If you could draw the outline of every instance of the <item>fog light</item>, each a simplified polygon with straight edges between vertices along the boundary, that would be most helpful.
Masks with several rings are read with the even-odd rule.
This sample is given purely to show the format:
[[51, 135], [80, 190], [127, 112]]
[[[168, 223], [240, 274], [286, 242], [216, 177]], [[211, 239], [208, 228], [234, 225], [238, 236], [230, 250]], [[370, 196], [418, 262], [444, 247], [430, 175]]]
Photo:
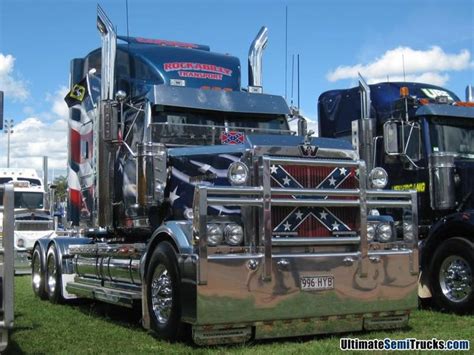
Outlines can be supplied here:
[[24, 239], [19, 238], [17, 241], [17, 247], [22, 248], [24, 248], [25, 244], [25, 243]]
[[377, 231], [377, 239], [383, 242], [387, 242], [391, 240], [392, 236], [392, 228], [390, 224], [386, 223], [382, 223], [378, 226]]
[[375, 226], [372, 224], [368, 224], [367, 227], [367, 239], [369, 242], [373, 240], [375, 236], [376, 230]]
[[385, 188], [388, 182], [388, 175], [386, 171], [381, 167], [377, 167], [373, 169], [372, 170], [369, 175], [369, 180], [372, 188], [378, 189], [382, 189]]
[[183, 213], [184, 217], [188, 220], [193, 220], [194, 216], [193, 210], [190, 208], [186, 208]]
[[413, 241], [414, 237], [413, 223], [404, 222], [403, 223], [403, 235], [405, 240], [408, 241]]
[[224, 234], [226, 243], [232, 246], [237, 246], [241, 244], [243, 240], [243, 230], [242, 226], [235, 224], [229, 224], [225, 227], [224, 232]]
[[207, 241], [209, 246], [216, 246], [222, 243], [223, 239], [223, 233], [222, 228], [220, 225], [216, 224], [208, 224], [207, 227]]
[[247, 182], [249, 175], [249, 170], [247, 166], [243, 163], [241, 162], [234, 162], [229, 166], [228, 171], [228, 178], [231, 184], [234, 185], [243, 185]]

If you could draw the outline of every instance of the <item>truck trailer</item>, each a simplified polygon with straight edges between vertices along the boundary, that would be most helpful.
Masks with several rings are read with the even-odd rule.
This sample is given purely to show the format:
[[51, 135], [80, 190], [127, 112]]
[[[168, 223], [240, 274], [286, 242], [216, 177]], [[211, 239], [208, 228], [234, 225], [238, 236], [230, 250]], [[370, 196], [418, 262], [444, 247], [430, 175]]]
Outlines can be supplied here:
[[[314, 334], [404, 327], [417, 303], [418, 259], [417, 228], [396, 231], [395, 223], [417, 225], [416, 194], [412, 192], [367, 189], [367, 166], [345, 140], [313, 138], [305, 132], [302, 118], [300, 136], [289, 130], [288, 120], [293, 114], [283, 97], [264, 93], [262, 83], [262, 53], [267, 44], [267, 28], [262, 28], [250, 47], [248, 88], [241, 88], [241, 66], [238, 58], [213, 52], [205, 45], [173, 41], [117, 36], [111, 22], [99, 6], [97, 23], [103, 46], [71, 62], [71, 92], [65, 97], [70, 109], [69, 130], [68, 216], [78, 232], [70, 237], [41, 238], [36, 244], [33, 252], [32, 285], [36, 296], [55, 302], [76, 298], [88, 298], [128, 307], [141, 304], [143, 326], [161, 339], [176, 340], [189, 328], [194, 342], [202, 345]], [[388, 216], [369, 216], [369, 209], [401, 210], [399, 222]]]
[[[370, 165], [382, 168], [389, 177], [387, 187], [395, 191], [414, 190], [418, 195], [420, 258], [421, 273], [419, 295], [423, 304], [432, 304], [438, 308], [462, 314], [474, 312], [474, 286], [473, 282], [474, 262], [474, 176], [474, 103], [470, 94], [465, 102], [448, 89], [429, 84], [410, 82], [384, 82], [368, 86], [361, 77], [359, 87], [325, 92], [318, 98], [319, 128], [321, 137], [343, 138], [353, 142], [353, 146], [368, 160]], [[472, 89], [468, 86], [467, 93], [472, 93]]]

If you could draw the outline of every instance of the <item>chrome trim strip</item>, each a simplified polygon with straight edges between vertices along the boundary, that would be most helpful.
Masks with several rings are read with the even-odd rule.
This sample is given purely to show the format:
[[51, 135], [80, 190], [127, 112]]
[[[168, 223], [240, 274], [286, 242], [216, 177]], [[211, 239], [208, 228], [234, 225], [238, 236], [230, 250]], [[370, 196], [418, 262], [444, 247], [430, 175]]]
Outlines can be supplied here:
[[360, 239], [361, 239], [360, 243], [361, 261], [360, 268], [359, 272], [361, 277], [367, 277], [369, 264], [368, 253], [367, 226], [367, 216], [368, 212], [367, 209], [368, 203], [366, 195], [366, 191], [367, 187], [366, 185], [367, 179], [365, 178], [367, 175], [365, 161], [360, 161], [359, 169], [360, 183]]
[[411, 207], [412, 201], [406, 201], [386, 200], [380, 200], [374, 201], [375, 200], [371, 200], [367, 201], [367, 207], [378, 208], [391, 208], [389, 207], [396, 208], [402, 208]]
[[304, 188], [300, 189], [280, 188], [272, 188], [271, 190], [272, 194], [279, 195], [305, 196], [309, 195], [326, 197], [327, 196], [345, 196], [358, 197], [361, 190], [357, 189], [308, 189]]
[[198, 221], [199, 241], [199, 247], [198, 280], [198, 284], [202, 285], [206, 285], [207, 283], [208, 264], [207, 259], [207, 219], [208, 199], [207, 195], [208, 191], [206, 186], [199, 186], [197, 189], [199, 211], [198, 209], [199, 217]]
[[287, 246], [322, 245], [335, 245], [360, 244], [361, 239], [358, 235], [353, 237], [316, 237], [300, 238], [296, 237], [292, 238], [272, 238], [272, 244], [276, 246]]
[[264, 260], [264, 268], [263, 277], [264, 281], [270, 281], [272, 272], [272, 234], [271, 211], [272, 200], [271, 197], [271, 182], [270, 161], [264, 157], [261, 162], [262, 172], [263, 182], [262, 180], [263, 188], [263, 211], [262, 228], [261, 235], [263, 238], [265, 259]]
[[268, 160], [275, 164], [286, 164], [299, 165], [312, 166], [335, 167], [351, 167], [358, 168], [361, 161], [339, 160], [325, 160], [313, 159], [291, 158], [275, 157], [263, 156], [263, 160]]

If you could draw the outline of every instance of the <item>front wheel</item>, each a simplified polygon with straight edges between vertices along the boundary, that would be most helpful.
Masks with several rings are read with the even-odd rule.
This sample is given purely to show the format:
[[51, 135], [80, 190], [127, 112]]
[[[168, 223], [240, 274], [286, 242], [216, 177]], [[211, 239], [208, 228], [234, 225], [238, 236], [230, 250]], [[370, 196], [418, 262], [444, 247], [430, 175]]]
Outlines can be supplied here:
[[39, 246], [35, 246], [32, 256], [32, 288], [35, 295], [36, 296], [43, 300], [47, 299], [48, 297], [45, 286], [45, 272], [41, 258], [41, 254]]
[[47, 253], [46, 264], [46, 275], [45, 279], [47, 296], [52, 303], [60, 303], [63, 301], [62, 294], [61, 271], [59, 263], [58, 253], [55, 245], [53, 243], [49, 248]]
[[170, 243], [166, 242], [162, 242], [156, 248], [151, 258], [146, 279], [147, 283], [147, 305], [151, 323], [151, 328], [155, 336], [161, 339], [171, 341], [175, 341], [180, 336], [182, 331], [180, 297], [179, 274], [176, 254]]
[[460, 314], [472, 313], [474, 309], [474, 287], [473, 283], [474, 259], [474, 251], [473, 244], [469, 241], [463, 238], [451, 238], [440, 245], [434, 255], [431, 281], [433, 293], [433, 300], [437, 308]]

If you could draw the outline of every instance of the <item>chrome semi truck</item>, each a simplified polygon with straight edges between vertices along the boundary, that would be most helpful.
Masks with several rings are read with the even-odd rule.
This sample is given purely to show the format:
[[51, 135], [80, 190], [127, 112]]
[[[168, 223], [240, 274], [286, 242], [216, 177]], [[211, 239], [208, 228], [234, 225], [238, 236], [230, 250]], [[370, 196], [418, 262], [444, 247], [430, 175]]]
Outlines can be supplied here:
[[[401, 327], [407, 324], [410, 313], [417, 305], [418, 257], [416, 228], [398, 231], [394, 223], [417, 225], [416, 193], [367, 188], [368, 172], [365, 164], [347, 142], [341, 140], [313, 138], [306, 134], [302, 117], [300, 136], [289, 130], [288, 119], [293, 115], [282, 97], [264, 93], [262, 83], [262, 55], [267, 42], [267, 28], [262, 28], [250, 47], [248, 88], [241, 88], [241, 68], [238, 58], [211, 52], [208, 46], [182, 42], [117, 36], [113, 25], [99, 7], [97, 24], [102, 40], [102, 47], [71, 63], [71, 90], [65, 99], [70, 107], [69, 134], [69, 217], [78, 230], [76, 237], [40, 239], [33, 249], [32, 288], [39, 297], [55, 302], [84, 297], [129, 307], [141, 305], [143, 326], [163, 339], [174, 340], [189, 328], [196, 344], [212, 344], [301, 335]], [[388, 216], [372, 216], [370, 210], [378, 208], [401, 210], [399, 222]]]
[[389, 178], [384, 182], [392, 191], [411, 190], [418, 192], [418, 230], [421, 256], [420, 261], [421, 273], [419, 295], [423, 304], [430, 303], [441, 309], [463, 314], [474, 312], [474, 188], [474, 105], [470, 86], [466, 91], [467, 100], [463, 101], [450, 90], [430, 84], [407, 82], [387, 82], [369, 85], [361, 78], [359, 87], [340, 90], [331, 90], [320, 95], [318, 102], [320, 133], [322, 137], [341, 138], [351, 141], [370, 164], [385, 170]]

